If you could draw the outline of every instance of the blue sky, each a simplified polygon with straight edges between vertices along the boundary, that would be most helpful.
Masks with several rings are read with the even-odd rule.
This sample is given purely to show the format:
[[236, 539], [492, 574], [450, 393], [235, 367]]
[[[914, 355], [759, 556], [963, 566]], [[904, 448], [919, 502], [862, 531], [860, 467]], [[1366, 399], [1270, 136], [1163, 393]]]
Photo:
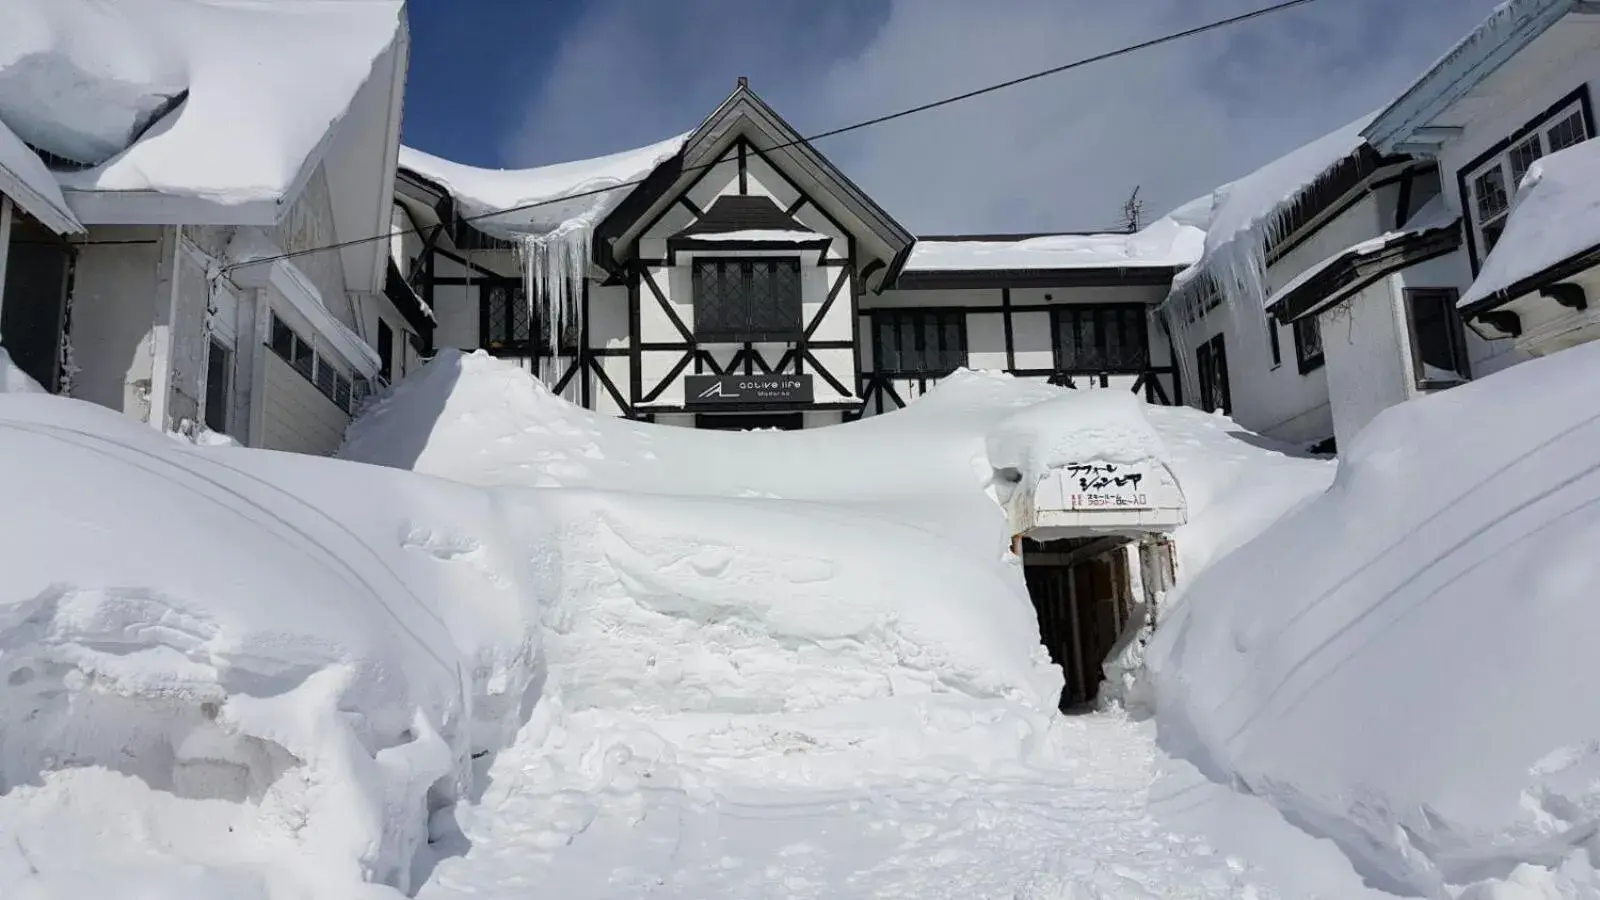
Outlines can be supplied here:
[[[746, 74], [754, 88], [802, 133], [823, 130], [1265, 5], [1264, 0], [676, 0], [411, 0], [412, 54], [404, 140], [415, 147], [469, 164], [513, 167], [545, 164], [628, 149], [692, 129]], [[825, 142], [818, 147], [915, 232], [1102, 228], [1116, 223], [1121, 202], [1136, 185], [1157, 214], [1384, 104], [1488, 12], [1495, 0], [1322, 0], [1300, 9]]]

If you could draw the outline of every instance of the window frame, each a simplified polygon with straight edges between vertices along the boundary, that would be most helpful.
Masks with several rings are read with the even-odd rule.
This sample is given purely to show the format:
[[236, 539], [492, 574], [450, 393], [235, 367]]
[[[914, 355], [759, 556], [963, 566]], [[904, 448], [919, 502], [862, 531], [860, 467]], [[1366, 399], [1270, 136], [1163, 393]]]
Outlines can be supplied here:
[[[1460, 291], [1452, 287], [1403, 288], [1402, 297], [1404, 303], [1414, 382], [1419, 391], [1438, 390], [1462, 384], [1471, 379], [1470, 352], [1466, 342], [1466, 328], [1456, 306]], [[1456, 357], [1459, 364], [1457, 381], [1445, 381], [1427, 378], [1422, 357], [1417, 319], [1416, 297], [1429, 295], [1438, 297], [1443, 307], [1447, 339], [1452, 355]]]
[[394, 346], [394, 332], [389, 323], [380, 317], [378, 321], [377, 334], [377, 352], [380, 361], [379, 374], [384, 381], [392, 381]]
[[[1195, 351], [1198, 397], [1202, 411], [1209, 412], [1219, 411], [1231, 416], [1231, 380], [1228, 368], [1225, 333], [1219, 332], [1200, 344]], [[1220, 389], [1220, 403], [1216, 403]]]
[[[268, 339], [263, 343], [266, 348], [307, 381], [319, 393], [348, 415], [353, 415], [365, 392], [358, 396], [355, 388], [357, 384], [368, 385], [367, 379], [358, 373], [347, 372], [343, 366], [320, 351], [312, 341], [307, 341], [275, 310], [269, 310]], [[341, 380], [350, 386], [349, 392], [340, 392]], [[295, 362], [303, 357], [307, 362], [305, 369]], [[345, 394], [345, 401], [339, 400], [341, 393]]]
[[[1150, 335], [1149, 308], [1138, 303], [1086, 304], [1071, 303], [1051, 307], [1051, 343], [1053, 369], [1059, 374], [1106, 374], [1110, 375], [1141, 374], [1150, 370], [1153, 365]], [[1083, 318], [1093, 317], [1094, 322], [1094, 341], [1102, 362], [1099, 366], [1067, 365], [1064, 357], [1063, 324], [1069, 317], [1074, 320], [1075, 344], [1081, 343]], [[1109, 365], [1106, 320], [1119, 321], [1120, 315], [1128, 315], [1128, 319], [1119, 322], [1125, 326], [1127, 321], [1136, 321], [1134, 346], [1139, 349], [1135, 361], [1119, 359], [1116, 365]], [[1126, 337], [1125, 328], [1118, 328], [1119, 335]], [[1119, 338], [1119, 346], [1127, 347], [1128, 343]]]
[[[802, 261], [798, 255], [724, 256], [705, 256], [697, 255], [688, 260], [693, 314], [692, 334], [697, 342], [718, 343], [792, 342], [803, 339], [806, 327], [804, 303], [804, 281]], [[731, 265], [737, 267], [767, 265], [793, 275], [794, 296], [793, 323], [777, 324], [779, 318], [788, 319], [787, 315], [778, 315], [783, 310], [775, 310], [771, 322], [757, 322], [749, 296], [743, 298], [744, 315], [742, 323], [708, 322], [702, 311], [702, 267], [716, 267], [720, 269]]]
[[[1533, 143], [1536, 152], [1526, 160], [1528, 167], [1544, 156], [1596, 137], [1596, 129], [1588, 90], [1586, 85], [1567, 95], [1545, 111], [1527, 122], [1488, 151], [1461, 168], [1457, 178], [1461, 207], [1466, 215], [1473, 270], [1475, 275], [1491, 251], [1509, 216], [1520, 182], [1514, 161], [1522, 149]], [[1480, 183], [1491, 175], [1497, 175], [1504, 190], [1504, 206], [1486, 218], [1480, 205], [1486, 192], [1480, 192]], [[1581, 130], [1579, 140], [1555, 148], [1551, 135], [1575, 118]]]
[[[487, 279], [479, 284], [479, 345], [491, 355], [499, 357], [548, 357], [550, 344], [549, 325], [545, 317], [527, 305], [526, 290], [523, 282], [511, 279]], [[581, 326], [575, 319], [563, 329], [562, 344], [557, 349], [557, 356], [577, 355], [582, 342]], [[494, 341], [491, 334], [492, 306], [494, 302], [504, 303], [502, 312], [508, 336], [504, 341]], [[515, 309], [519, 307], [526, 310], [526, 335], [517, 336]], [[537, 333], [538, 344], [533, 343]], [[498, 298], [496, 292], [504, 292]]]
[[1282, 366], [1282, 353], [1280, 335], [1280, 324], [1276, 318], [1269, 314], [1266, 319], [1266, 328], [1271, 362], [1268, 370], [1276, 370]]
[[[1297, 367], [1301, 375], [1306, 375], [1325, 366], [1325, 344], [1318, 315], [1307, 315], [1294, 321], [1291, 325], [1294, 339]], [[1316, 336], [1314, 349], [1308, 337], [1308, 332], [1314, 332]]]
[[[911, 377], [915, 378], [944, 377], [967, 365], [970, 357], [966, 311], [956, 308], [924, 307], [880, 309], [871, 311], [871, 333], [874, 373], [894, 377]], [[907, 332], [902, 327], [903, 322], [914, 320], [910, 333], [920, 336], [928, 335], [924, 320], [927, 316], [935, 319], [934, 333], [942, 346], [931, 352], [937, 356], [937, 364], [927, 348], [910, 351], [920, 355], [913, 367], [904, 364], [907, 354], [903, 347], [896, 347], [895, 354], [896, 366], [886, 366], [885, 337], [886, 329], [898, 338]], [[958, 337], [958, 347], [943, 347], [945, 337], [953, 333]], [[953, 324], [953, 330], [946, 328]]]
[[[235, 349], [214, 336], [207, 338], [207, 378], [205, 404], [201, 417], [206, 428], [214, 433], [229, 434], [233, 417]], [[214, 380], [219, 373], [213, 363], [220, 351], [224, 361], [220, 369], [222, 384], [219, 388]], [[213, 410], [214, 402], [219, 403], [219, 409]]]

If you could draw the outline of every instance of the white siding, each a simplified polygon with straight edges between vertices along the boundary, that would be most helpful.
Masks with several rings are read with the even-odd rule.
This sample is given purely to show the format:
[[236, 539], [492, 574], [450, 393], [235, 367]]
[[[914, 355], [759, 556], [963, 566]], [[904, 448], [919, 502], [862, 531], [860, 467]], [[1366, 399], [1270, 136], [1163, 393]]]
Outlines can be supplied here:
[[320, 455], [332, 454], [340, 444], [350, 418], [307, 379], [276, 355], [265, 353], [265, 375], [262, 393], [262, 429], [258, 445], [264, 448]]

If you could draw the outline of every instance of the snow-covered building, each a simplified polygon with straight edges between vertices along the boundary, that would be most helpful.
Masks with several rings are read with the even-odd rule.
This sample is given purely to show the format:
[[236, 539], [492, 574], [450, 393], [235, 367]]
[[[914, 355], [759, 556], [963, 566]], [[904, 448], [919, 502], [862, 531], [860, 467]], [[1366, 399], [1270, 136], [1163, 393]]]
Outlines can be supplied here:
[[1382, 152], [1400, 152], [1437, 161], [1443, 174], [1445, 205], [1465, 222], [1465, 251], [1455, 272], [1461, 310], [1469, 326], [1499, 350], [1490, 369], [1600, 337], [1600, 317], [1590, 300], [1600, 285], [1600, 218], [1594, 148], [1576, 146], [1596, 136], [1593, 95], [1600, 82], [1600, 16], [1594, 4], [1569, 0], [1513, 0], [1503, 4], [1376, 118], [1364, 134]]
[[1149, 310], [1166, 295], [1171, 278], [1199, 255], [1201, 231], [1168, 217], [1135, 234], [959, 235], [917, 238], [814, 148], [741, 80], [734, 92], [694, 131], [650, 146], [595, 159], [517, 171], [478, 169], [403, 148], [395, 198], [413, 232], [398, 237], [408, 276], [438, 317], [435, 344], [520, 358], [565, 397], [607, 414], [706, 428], [809, 427], [893, 410], [959, 367], [994, 369], [1077, 387], [1134, 390], [1154, 402], [1177, 403], [1181, 395], [1166, 336], [1149, 326]]
[[432, 320], [379, 236], [392, 227], [392, 196], [409, 38], [400, 0], [339, 4], [290, 0], [269, 4], [136, 0], [108, 6], [28, 0], [0, 36], [0, 123], [0, 188], [28, 217], [12, 227], [3, 341], [22, 368], [49, 389], [116, 409], [164, 430], [211, 429], [253, 446], [318, 453], [335, 449], [356, 404], [374, 382], [405, 366], [408, 343], [425, 347]]
[[1600, 335], [1587, 295], [1600, 284], [1600, 233], [1593, 150], [1576, 146], [1594, 135], [1590, 84], [1600, 77], [1600, 20], [1589, 5], [1568, 0], [1520, 0], [1502, 5], [1393, 103], [1217, 190], [1211, 199], [1204, 255], [1195, 267], [1180, 274], [1164, 310], [1199, 405], [1229, 412], [1247, 429], [1321, 450], [1348, 443], [1375, 415], [1392, 405]]

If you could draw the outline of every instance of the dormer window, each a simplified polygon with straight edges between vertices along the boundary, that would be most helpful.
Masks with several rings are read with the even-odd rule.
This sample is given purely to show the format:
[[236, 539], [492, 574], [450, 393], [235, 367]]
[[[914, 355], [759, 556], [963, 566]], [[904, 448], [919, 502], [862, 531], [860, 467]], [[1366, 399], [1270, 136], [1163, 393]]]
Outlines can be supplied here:
[[1505, 228], [1512, 201], [1523, 178], [1537, 160], [1588, 139], [1592, 134], [1592, 123], [1588, 122], [1581, 98], [1573, 98], [1562, 106], [1523, 127], [1497, 151], [1484, 158], [1465, 172], [1463, 180], [1468, 196], [1464, 198], [1474, 234], [1479, 263], [1493, 250]]
[[697, 340], [709, 342], [790, 341], [802, 337], [803, 327], [800, 263], [799, 257], [755, 258], [701, 258], [692, 262], [694, 332]]

